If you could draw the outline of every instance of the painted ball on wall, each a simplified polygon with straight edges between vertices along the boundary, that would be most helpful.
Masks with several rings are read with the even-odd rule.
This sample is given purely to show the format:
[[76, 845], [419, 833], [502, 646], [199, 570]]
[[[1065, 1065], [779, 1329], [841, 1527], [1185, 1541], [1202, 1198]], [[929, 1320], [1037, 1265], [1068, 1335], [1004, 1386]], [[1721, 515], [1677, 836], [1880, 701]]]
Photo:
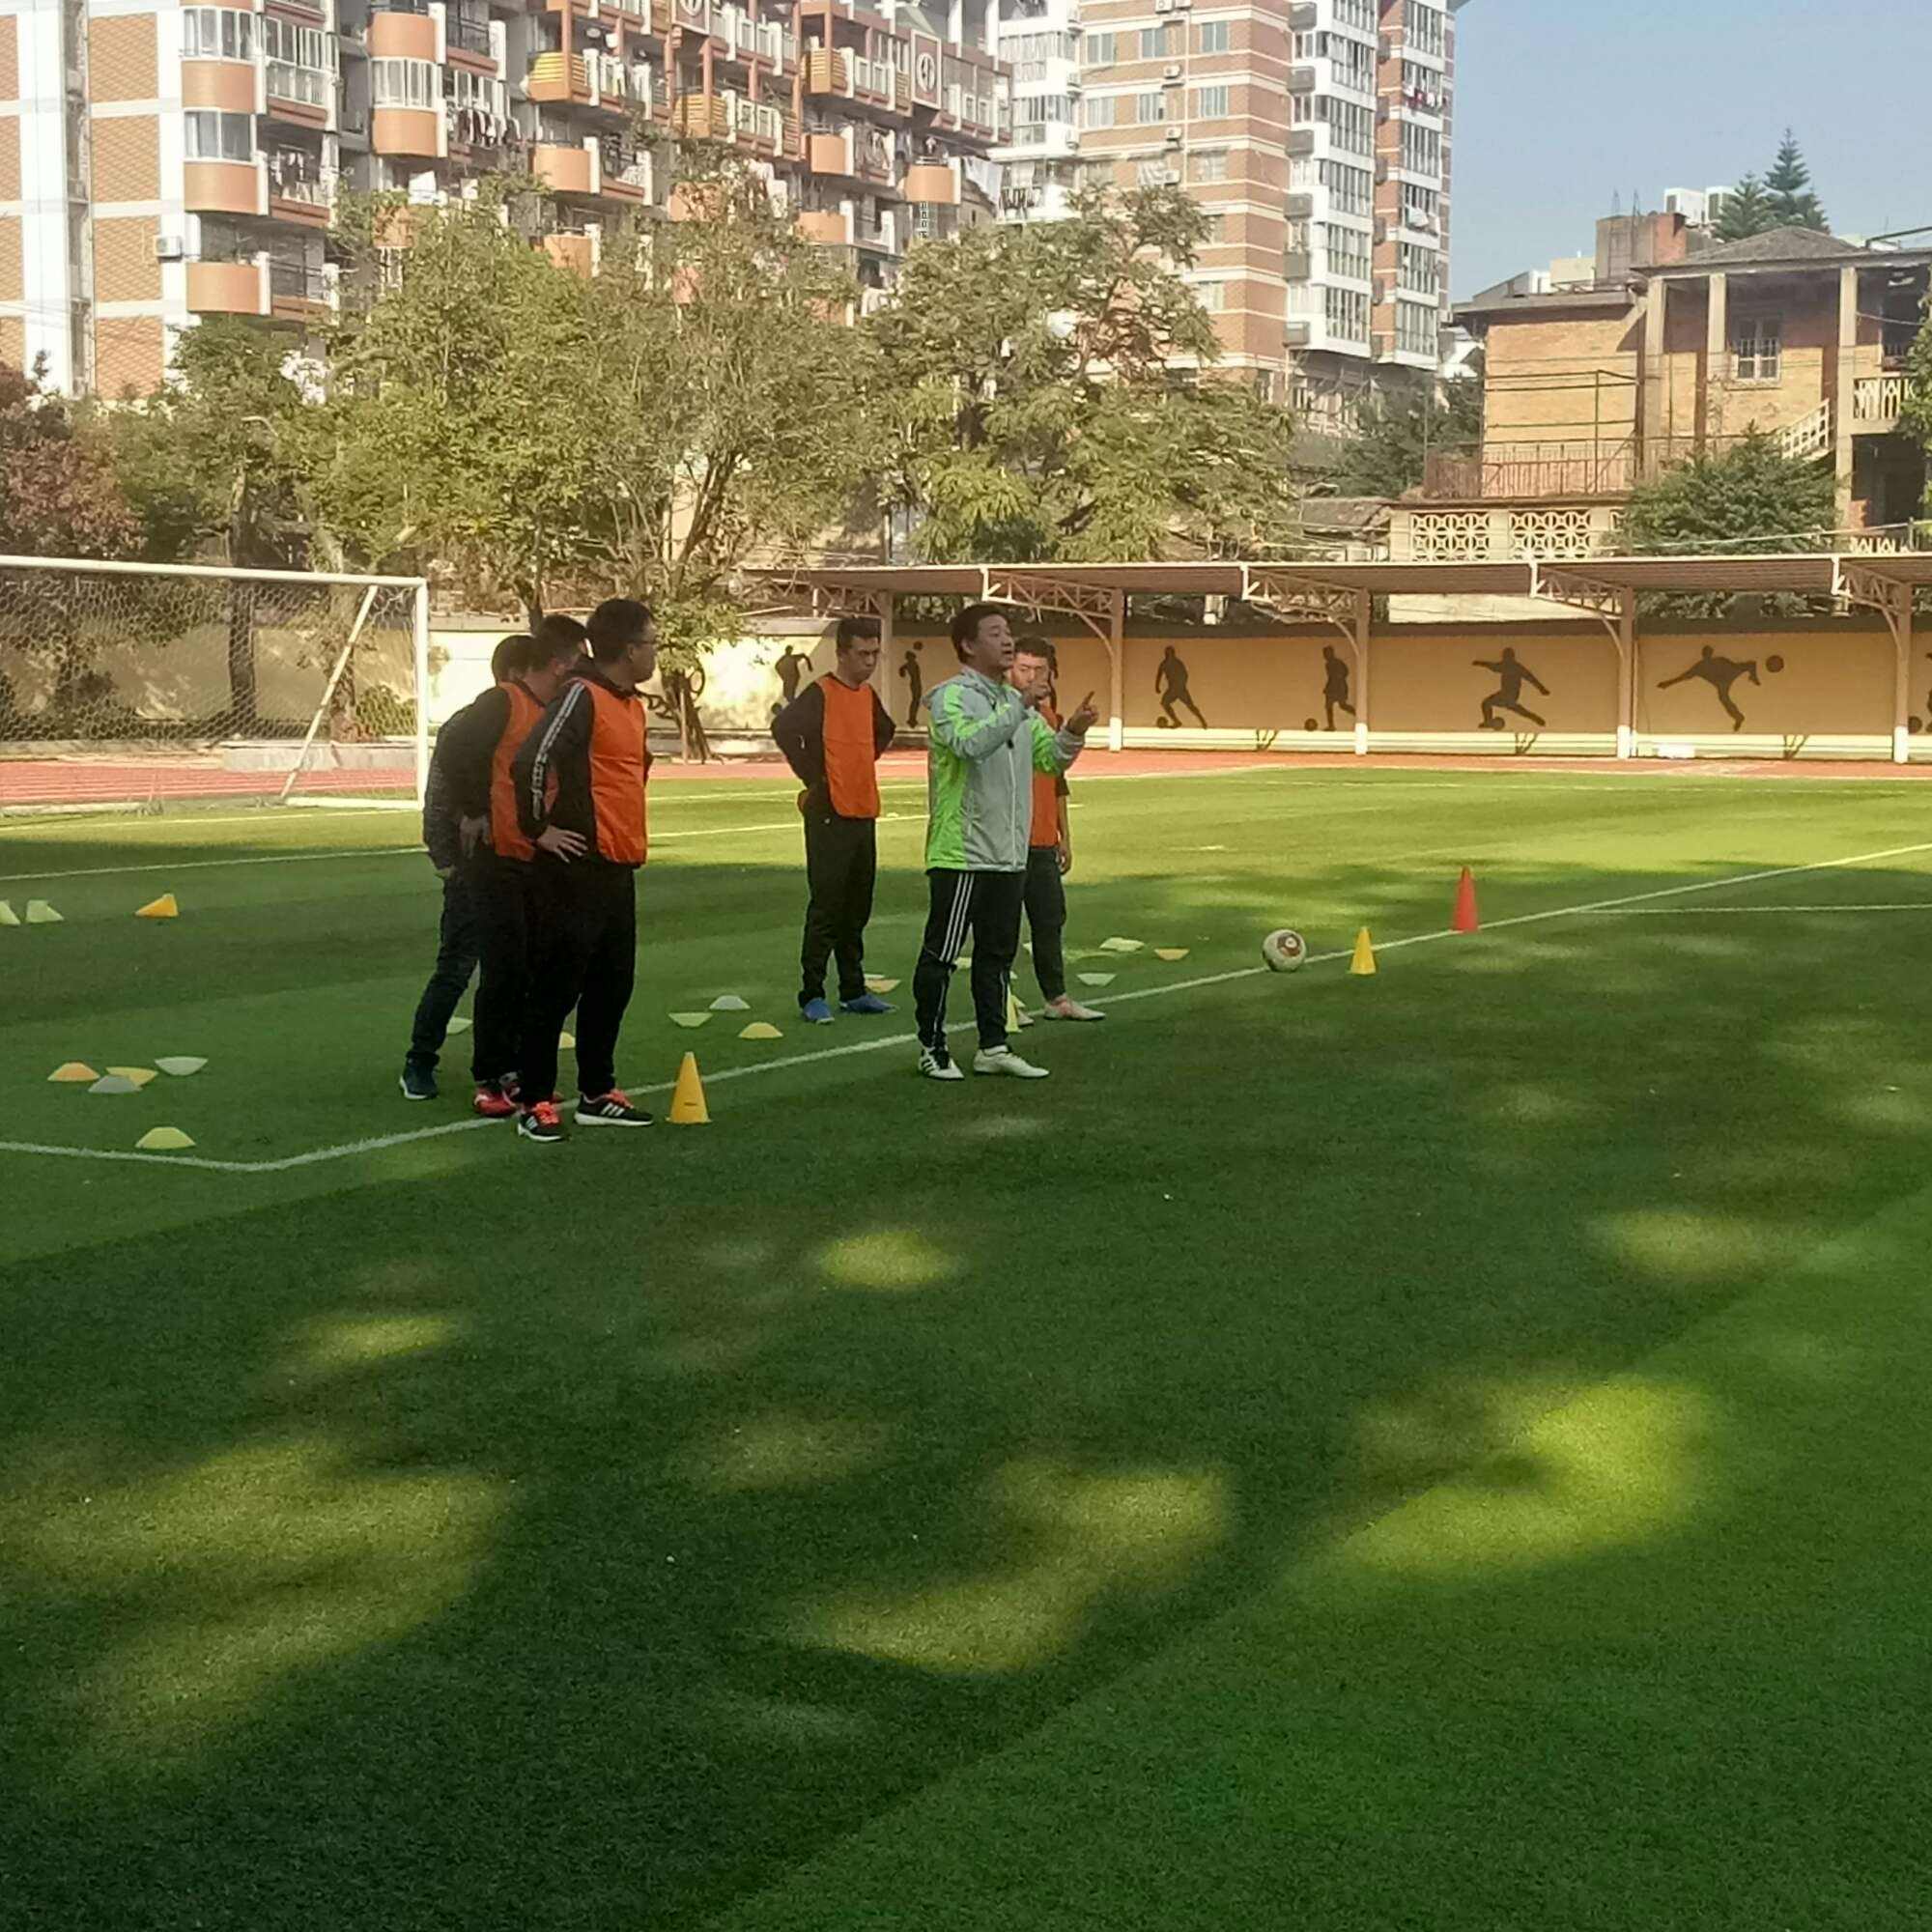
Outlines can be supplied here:
[[1765, 659], [1765, 667], [1768, 671], [1775, 674], [1782, 671], [1784, 668], [1784, 660], [1781, 655], [1772, 654]]
[[1163, 716], [1154, 721], [1157, 728], [1169, 729], [1176, 728], [1176, 720]]
[[1315, 732], [1320, 728], [1317, 719], [1310, 717], [1304, 720], [1303, 729], [1307, 732]]
[[1907, 722], [1909, 733], [1914, 736], [1923, 735], [1924, 727], [1924, 720], [1916, 715], [1909, 718]]

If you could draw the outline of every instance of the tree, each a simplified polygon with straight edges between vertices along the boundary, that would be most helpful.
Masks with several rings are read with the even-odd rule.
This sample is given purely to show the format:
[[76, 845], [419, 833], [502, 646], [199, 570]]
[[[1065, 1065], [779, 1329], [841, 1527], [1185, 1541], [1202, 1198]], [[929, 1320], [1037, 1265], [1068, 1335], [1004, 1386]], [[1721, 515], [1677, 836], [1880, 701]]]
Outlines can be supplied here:
[[[1701, 456], [1634, 491], [1624, 520], [1623, 546], [1634, 554], [1740, 554], [1828, 549], [1835, 509], [1833, 478], [1829, 468], [1786, 456], [1772, 437], [1753, 430], [1721, 454]], [[1665, 597], [1657, 608], [1690, 615], [1719, 614], [1731, 599]]]
[[1741, 178], [1724, 201], [1716, 228], [1717, 239], [1725, 242], [1740, 241], [1764, 233], [1778, 225], [1763, 182], [1753, 173]]
[[[141, 527], [115, 476], [111, 451], [94, 420], [45, 385], [43, 360], [30, 374], [0, 364], [0, 550], [12, 554], [101, 559], [128, 558], [139, 550]], [[14, 574], [0, 595], [0, 640], [53, 660], [54, 685], [49, 707], [51, 718], [72, 726], [96, 696], [95, 645], [83, 622], [75, 579], [62, 572], [23, 571]], [[0, 713], [13, 713], [14, 693], [0, 677]]]
[[[180, 335], [168, 381], [138, 409], [120, 412], [115, 419], [118, 472], [144, 524], [147, 554], [160, 561], [210, 554], [241, 568], [288, 568], [307, 561], [308, 527], [300, 453], [311, 405], [287, 337], [241, 319], [213, 317]], [[258, 584], [237, 578], [227, 587], [226, 610], [229, 701], [223, 723], [238, 730], [259, 724], [255, 635]]]
[[879, 467], [886, 503], [913, 521], [915, 546], [924, 557], [1019, 561], [1258, 547], [1291, 530], [1297, 497], [1288, 470], [1293, 419], [1238, 379], [1212, 370], [1220, 351], [1211, 322], [1183, 277], [1206, 228], [1201, 212], [1178, 189], [1149, 189], [1117, 198], [1093, 190], [1076, 197], [1071, 217], [1052, 224], [974, 227], [953, 243], [915, 246], [903, 269], [896, 300], [871, 318], [866, 329], [876, 357], [866, 409], [883, 439]]
[[1810, 189], [1810, 174], [1793, 131], [1787, 127], [1774, 163], [1763, 184], [1773, 226], [1797, 226], [1829, 233], [1829, 223], [1817, 194]]
[[[1919, 327], [1908, 355], [1906, 369], [1906, 393], [1901, 412], [1901, 427], [1928, 450], [1932, 450], [1932, 323]], [[1923, 507], [1927, 516], [1932, 518], [1932, 482], [1929, 482]]]
[[1429, 456], [1479, 457], [1483, 433], [1484, 406], [1482, 382], [1471, 380], [1448, 384], [1439, 396], [1430, 391], [1377, 397], [1359, 412], [1357, 435], [1346, 442], [1333, 480], [1339, 495], [1396, 498], [1422, 483]]

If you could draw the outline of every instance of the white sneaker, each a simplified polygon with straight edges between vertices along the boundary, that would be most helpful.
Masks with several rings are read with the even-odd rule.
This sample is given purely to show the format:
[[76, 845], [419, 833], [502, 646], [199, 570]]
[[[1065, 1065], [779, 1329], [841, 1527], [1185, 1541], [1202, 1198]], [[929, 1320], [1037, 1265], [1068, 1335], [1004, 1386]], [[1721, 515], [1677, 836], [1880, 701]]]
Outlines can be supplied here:
[[1041, 1010], [1041, 1017], [1047, 1021], [1098, 1022], [1107, 1018], [1104, 1012], [1086, 1007], [1069, 996], [1064, 995], [1057, 1000], [1046, 1004]]
[[1033, 1065], [1006, 1047], [977, 1051], [974, 1062], [974, 1073], [980, 1075], [1004, 1075], [1027, 1079], [1049, 1078], [1049, 1070]]
[[961, 1081], [966, 1077], [959, 1066], [949, 1058], [943, 1058], [929, 1050], [923, 1049], [918, 1060], [918, 1071], [922, 1076], [940, 1081]]

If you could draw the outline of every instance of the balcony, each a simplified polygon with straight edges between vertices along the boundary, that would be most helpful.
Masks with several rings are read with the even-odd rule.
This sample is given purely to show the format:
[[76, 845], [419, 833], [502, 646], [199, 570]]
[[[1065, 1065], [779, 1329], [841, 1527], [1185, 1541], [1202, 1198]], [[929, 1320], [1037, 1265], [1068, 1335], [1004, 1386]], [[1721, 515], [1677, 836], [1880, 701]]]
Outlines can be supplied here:
[[533, 150], [532, 170], [537, 181], [556, 193], [589, 194], [593, 192], [594, 174], [591, 151], [583, 146], [539, 142]]
[[852, 141], [848, 133], [813, 131], [807, 135], [807, 162], [812, 174], [841, 178], [852, 178], [857, 172]]
[[190, 212], [242, 214], [267, 214], [266, 172], [259, 160], [189, 159], [184, 163], [184, 206]]
[[332, 291], [327, 277], [320, 267], [270, 259], [268, 270], [271, 313], [298, 317], [328, 309], [332, 302]]
[[1626, 494], [1634, 488], [1639, 474], [1638, 449], [1634, 438], [1616, 441], [1560, 441], [1487, 444], [1480, 453], [1432, 452], [1426, 460], [1423, 495], [1428, 498], [1456, 501], [1599, 497]]
[[557, 266], [586, 276], [596, 273], [599, 256], [599, 236], [587, 233], [554, 233], [543, 238], [544, 250]]
[[537, 54], [531, 61], [526, 77], [525, 92], [529, 99], [540, 102], [561, 102], [588, 99], [590, 92], [588, 71], [583, 57], [579, 55], [566, 56], [560, 50]]
[[197, 261], [186, 264], [186, 305], [194, 313], [262, 316], [270, 312], [269, 295], [262, 265], [255, 260], [240, 261]]
[[806, 240], [821, 246], [848, 245], [853, 240], [853, 223], [849, 210], [803, 210], [798, 218], [799, 231]]
[[1857, 379], [1854, 390], [1853, 421], [1856, 433], [1878, 434], [1892, 432], [1899, 426], [1909, 387], [1908, 378], [1901, 372]]
[[851, 92], [851, 57], [843, 51], [819, 48], [811, 50], [805, 63], [804, 73], [808, 93], [849, 96]]
[[321, 227], [327, 224], [333, 198], [331, 186], [312, 156], [272, 152], [267, 158], [270, 211], [283, 218], [302, 220]]
[[445, 14], [445, 40], [448, 50], [471, 55], [487, 60], [495, 58], [488, 19], [458, 14], [452, 11]]
[[929, 206], [958, 206], [961, 200], [960, 177], [956, 165], [945, 160], [928, 159], [915, 162], [907, 170], [902, 188], [905, 200], [917, 205]]

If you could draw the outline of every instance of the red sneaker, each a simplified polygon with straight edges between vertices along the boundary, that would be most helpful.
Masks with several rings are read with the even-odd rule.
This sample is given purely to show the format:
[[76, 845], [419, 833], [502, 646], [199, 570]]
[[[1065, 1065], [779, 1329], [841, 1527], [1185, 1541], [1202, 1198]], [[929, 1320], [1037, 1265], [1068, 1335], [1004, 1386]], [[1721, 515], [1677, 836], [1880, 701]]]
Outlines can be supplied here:
[[472, 1110], [479, 1117], [494, 1120], [512, 1118], [517, 1111], [517, 1102], [496, 1086], [477, 1086], [472, 1102]]

